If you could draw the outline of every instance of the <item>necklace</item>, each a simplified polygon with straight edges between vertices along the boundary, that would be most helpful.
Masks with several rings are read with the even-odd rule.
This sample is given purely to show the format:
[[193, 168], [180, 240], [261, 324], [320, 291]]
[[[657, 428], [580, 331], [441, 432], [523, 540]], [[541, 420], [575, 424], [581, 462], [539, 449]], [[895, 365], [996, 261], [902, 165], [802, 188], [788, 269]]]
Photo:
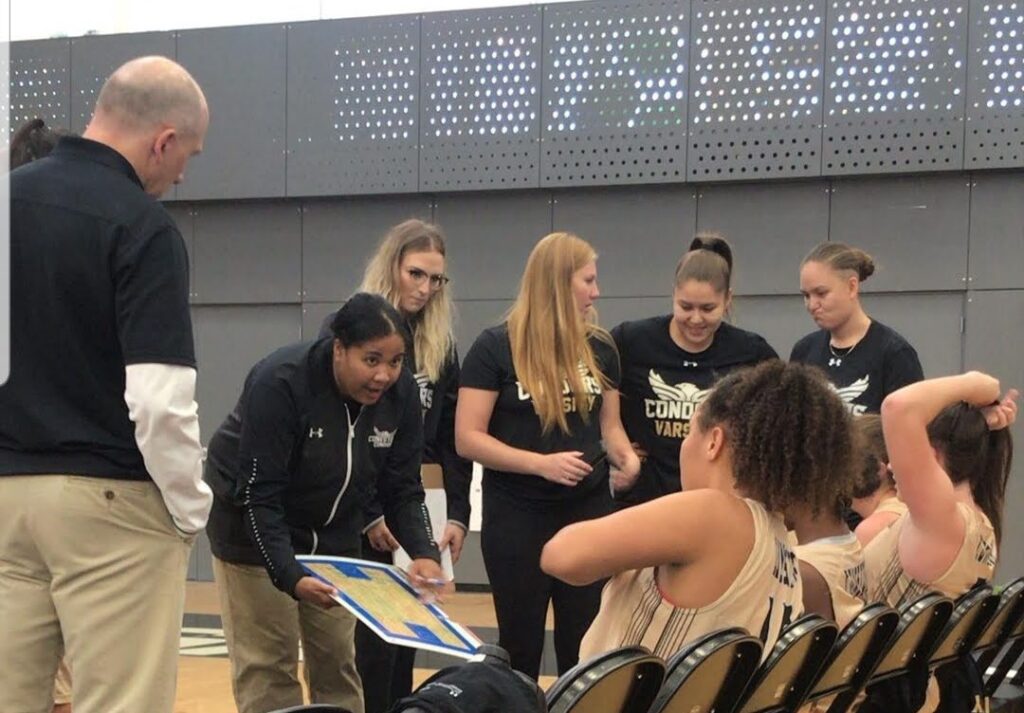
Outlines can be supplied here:
[[862, 340], [863, 337], [852, 346], [845, 348], [838, 348], [839, 352], [832, 344], [829, 339], [828, 346], [829, 350], [832, 356], [828, 363], [829, 367], [837, 367], [841, 366], [843, 359], [853, 352]]

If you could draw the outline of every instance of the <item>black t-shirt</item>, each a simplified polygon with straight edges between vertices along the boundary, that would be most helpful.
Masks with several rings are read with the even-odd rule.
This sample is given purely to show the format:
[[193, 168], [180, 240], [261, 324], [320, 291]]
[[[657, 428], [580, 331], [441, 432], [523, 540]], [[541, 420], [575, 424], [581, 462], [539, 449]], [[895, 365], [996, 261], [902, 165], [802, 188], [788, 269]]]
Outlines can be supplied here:
[[50, 156], [26, 165], [11, 173], [11, 375], [0, 391], [0, 474], [65, 473], [142, 480], [148, 477], [125, 401], [125, 365], [138, 362], [195, 366], [188, 298], [188, 264], [184, 241], [165, 207], [145, 193], [135, 171], [123, 156], [103, 144], [75, 137], [62, 138]]
[[[599, 453], [601, 447], [600, 412], [603, 401], [600, 382], [588, 371], [584, 376], [586, 388], [593, 401], [586, 422], [578, 411], [572, 394], [564, 393], [565, 412], [570, 433], [563, 432], [557, 425], [545, 434], [530, 396], [521, 386], [515, 374], [507, 326], [503, 324], [486, 330], [475, 341], [463, 361], [460, 386], [499, 392], [487, 431], [496, 438], [511, 447], [545, 454], [572, 450], [581, 451], [587, 460]], [[582, 498], [597, 488], [608, 487], [608, 464], [604, 460], [580, 483], [573, 487], [556, 484], [538, 476], [484, 469], [484, 489], [493, 488], [517, 499], [543, 503]], [[618, 357], [613, 346], [592, 336], [590, 342], [598, 367], [609, 381], [612, 388], [617, 388], [620, 376]]]
[[878, 413], [885, 396], [903, 386], [924, 379], [923, 371], [915, 350], [898, 332], [873, 319], [864, 337], [854, 347], [842, 349], [830, 348], [830, 333], [826, 330], [819, 330], [800, 339], [793, 348], [789, 361], [806, 363], [822, 368], [852, 414], [859, 415], [865, 413]]
[[726, 323], [720, 325], [710, 346], [700, 353], [687, 352], [674, 342], [669, 331], [671, 315], [621, 323], [612, 332], [621, 357], [622, 377], [620, 389], [622, 420], [629, 437], [648, 452], [637, 485], [625, 499], [630, 502], [639, 502], [680, 490], [679, 452], [682, 441], [688, 433], [694, 411], [717, 380], [735, 369], [778, 357], [777, 353], [761, 336]]

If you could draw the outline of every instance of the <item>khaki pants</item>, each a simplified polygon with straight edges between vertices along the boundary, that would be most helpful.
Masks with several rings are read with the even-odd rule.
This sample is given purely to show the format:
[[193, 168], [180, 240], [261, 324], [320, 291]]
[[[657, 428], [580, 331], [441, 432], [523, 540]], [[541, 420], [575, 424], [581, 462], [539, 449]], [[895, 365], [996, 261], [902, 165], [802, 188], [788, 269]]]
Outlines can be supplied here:
[[54, 682], [53, 701], [55, 705], [60, 704], [69, 704], [71, 701], [71, 692], [72, 688], [70, 671], [65, 660], [61, 659]]
[[239, 713], [263, 713], [302, 704], [302, 692], [298, 677], [298, 643], [301, 636], [304, 658], [304, 677], [310, 692], [311, 702], [337, 705], [354, 713], [364, 713], [361, 684], [355, 665], [354, 631], [357, 619], [341, 606], [326, 610], [305, 602], [299, 602], [275, 588], [263, 567], [228, 563], [214, 557], [212, 564], [220, 598], [223, 626], [232, 669], [232, 686]]
[[49, 713], [53, 701], [54, 678], [63, 649], [74, 674], [74, 709], [76, 713], [171, 713], [174, 702], [186, 572], [191, 542], [178, 535], [155, 484], [63, 475], [0, 476], [0, 662], [0, 687], [3, 710], [15, 713]]

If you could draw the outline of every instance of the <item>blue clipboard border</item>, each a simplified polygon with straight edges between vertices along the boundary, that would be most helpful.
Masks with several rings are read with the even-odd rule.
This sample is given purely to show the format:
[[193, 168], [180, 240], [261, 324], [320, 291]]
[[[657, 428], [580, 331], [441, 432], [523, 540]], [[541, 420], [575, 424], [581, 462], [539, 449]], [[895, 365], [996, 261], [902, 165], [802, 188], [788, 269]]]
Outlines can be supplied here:
[[[444, 629], [462, 643], [462, 648], [436, 641], [429, 641], [418, 637], [391, 631], [383, 626], [379, 620], [345, 592], [339, 590], [336, 599], [376, 633], [391, 643], [411, 646], [463, 658], [469, 658], [475, 655], [482, 642], [452, 620], [435, 604], [421, 603]], [[418, 599], [418, 595], [395, 565], [352, 558], [315, 555], [298, 555], [296, 558], [309, 574], [326, 583], [335, 586], [304, 565], [309, 564], [325, 564], [340, 569], [337, 565], [349, 565], [364, 570], [373, 570], [383, 572], [412, 597]]]

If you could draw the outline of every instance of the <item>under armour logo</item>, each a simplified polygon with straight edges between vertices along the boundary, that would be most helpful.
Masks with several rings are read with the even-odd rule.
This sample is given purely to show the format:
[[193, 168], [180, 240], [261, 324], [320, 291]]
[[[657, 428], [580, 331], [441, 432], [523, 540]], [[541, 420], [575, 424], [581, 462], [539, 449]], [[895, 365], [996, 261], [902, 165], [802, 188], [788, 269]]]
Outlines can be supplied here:
[[309, 433], [309, 438], [319, 438], [317, 439], [323, 438], [323, 428], [312, 428], [311, 426]]
[[698, 367], [698, 363], [696, 362], [683, 360], [682, 365], [684, 367], [694, 367], [694, 368]]
[[842, 363], [842, 358], [830, 358], [828, 364], [831, 367], [839, 367]]

